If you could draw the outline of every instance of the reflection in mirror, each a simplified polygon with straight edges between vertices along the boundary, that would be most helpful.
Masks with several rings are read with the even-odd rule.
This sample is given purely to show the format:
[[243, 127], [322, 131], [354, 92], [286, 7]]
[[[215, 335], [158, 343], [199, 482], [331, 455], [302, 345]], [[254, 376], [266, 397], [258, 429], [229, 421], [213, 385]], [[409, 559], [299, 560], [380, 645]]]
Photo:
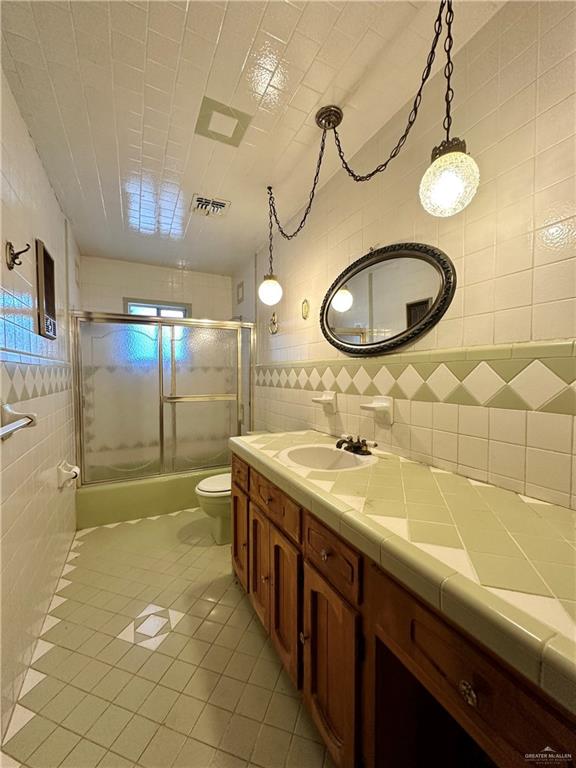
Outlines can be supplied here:
[[417, 258], [402, 257], [373, 265], [352, 277], [345, 286], [337, 291], [331, 301], [328, 313], [328, 322], [334, 335], [344, 340], [364, 344], [390, 339], [414, 325], [424, 317], [438, 296], [442, 283], [441, 275], [434, 266]]
[[321, 328], [328, 341], [339, 349], [352, 355], [382, 354], [416, 339], [439, 321], [451, 302], [456, 284], [456, 275], [453, 264], [443, 252], [431, 246], [415, 243], [405, 243], [385, 247], [371, 252], [348, 267], [337, 279], [326, 294], [321, 311]]

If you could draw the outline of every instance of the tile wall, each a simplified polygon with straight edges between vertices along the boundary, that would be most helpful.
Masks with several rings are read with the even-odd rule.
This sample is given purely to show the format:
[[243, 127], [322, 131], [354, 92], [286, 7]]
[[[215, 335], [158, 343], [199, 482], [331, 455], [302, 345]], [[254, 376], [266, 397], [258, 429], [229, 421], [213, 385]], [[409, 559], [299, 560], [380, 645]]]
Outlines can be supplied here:
[[191, 305], [192, 317], [225, 320], [230, 319], [233, 313], [231, 301], [232, 297], [232, 282], [229, 276], [205, 273], [125, 261], [96, 258], [83, 258], [80, 273], [81, 293], [81, 307], [85, 310], [120, 313], [124, 312], [124, 298], [134, 298], [146, 300], [187, 303]]
[[75, 528], [74, 488], [57, 489], [56, 466], [62, 459], [74, 462], [74, 431], [68, 335], [68, 307], [78, 306], [77, 274], [78, 250], [4, 77], [2, 83], [2, 243], [10, 239], [18, 249], [38, 237], [43, 240], [55, 260], [58, 337], [54, 342], [36, 335], [36, 310], [35, 265], [33, 250], [23, 256], [23, 265], [9, 272], [1, 259], [0, 375], [2, 403], [8, 402], [17, 410], [35, 412], [38, 419], [37, 426], [17, 433], [1, 444], [1, 500], [0, 527], [2, 620], [1, 625], [1, 729], [4, 733], [50, 599], [63, 565]]
[[[416, 387], [378, 392], [395, 396], [396, 424], [385, 432], [371, 421], [360, 417], [359, 405], [369, 386], [339, 396], [339, 418], [330, 423], [311, 402], [311, 384], [296, 385], [301, 368], [325, 365], [335, 381], [346, 358], [324, 341], [317, 317], [325, 291], [341, 270], [375, 246], [413, 240], [438, 245], [456, 265], [459, 286], [449, 311], [432, 331], [406, 351], [420, 355], [393, 372], [399, 356], [353, 361], [380, 365], [381, 379], [391, 378], [390, 390], [406, 368], [434, 359], [439, 364], [455, 350], [473, 355], [477, 363], [512, 356], [512, 345], [521, 344], [532, 350], [537, 383], [544, 385], [547, 374], [538, 357], [541, 343], [576, 337], [576, 223], [575, 172], [576, 11], [572, 3], [552, 2], [508, 2], [456, 56], [453, 134], [464, 137], [481, 170], [479, 194], [465, 211], [446, 220], [429, 217], [420, 206], [417, 189], [432, 147], [441, 140], [443, 78], [436, 76], [429, 84], [418, 121], [402, 153], [385, 172], [366, 184], [356, 184], [340, 171], [319, 192], [308, 226], [295, 241], [275, 240], [275, 271], [284, 286], [284, 297], [276, 308], [281, 329], [275, 337], [268, 334], [269, 308], [258, 306], [260, 384], [256, 389], [256, 427], [277, 430], [315, 426], [337, 433], [342, 429], [372, 435], [399, 452], [556, 503], [575, 505], [574, 409], [576, 369], [573, 351], [566, 361], [561, 386], [566, 402], [554, 413], [541, 413], [558, 392], [535, 406], [523, 398], [487, 404], [492, 395], [451, 400], [431, 395], [427, 380], [437, 369], [429, 366]], [[409, 110], [406, 106], [353, 157], [352, 167], [364, 172], [383, 160], [403, 130]], [[306, 297], [312, 308], [308, 321], [301, 318], [301, 301]], [[267, 255], [264, 249], [258, 253], [258, 274], [265, 272]], [[293, 367], [297, 379], [278, 385], [282, 369], [288, 378]], [[346, 119], [339, 132], [346, 148]]]

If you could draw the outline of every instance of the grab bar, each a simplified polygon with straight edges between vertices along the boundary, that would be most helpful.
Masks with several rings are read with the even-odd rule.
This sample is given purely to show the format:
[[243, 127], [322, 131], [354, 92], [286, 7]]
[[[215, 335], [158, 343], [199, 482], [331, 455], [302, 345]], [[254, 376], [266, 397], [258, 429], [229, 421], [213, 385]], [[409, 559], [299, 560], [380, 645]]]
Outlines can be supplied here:
[[10, 405], [3, 404], [1, 408], [0, 440], [4, 440], [8, 438], [18, 430], [29, 427], [36, 426], [37, 422], [37, 415], [34, 413], [22, 413], [14, 411]]

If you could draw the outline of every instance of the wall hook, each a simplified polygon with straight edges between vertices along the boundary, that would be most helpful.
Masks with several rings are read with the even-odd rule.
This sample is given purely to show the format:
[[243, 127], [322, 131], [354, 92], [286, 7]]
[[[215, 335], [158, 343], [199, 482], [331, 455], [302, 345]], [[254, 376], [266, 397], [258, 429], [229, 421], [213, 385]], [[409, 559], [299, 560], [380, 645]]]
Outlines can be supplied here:
[[268, 327], [269, 332], [272, 336], [277, 334], [279, 329], [278, 326], [278, 321], [277, 317], [276, 312], [274, 312], [270, 320]]
[[18, 257], [27, 252], [31, 247], [29, 243], [26, 244], [26, 247], [16, 252], [14, 249], [13, 243], [7, 240], [6, 245], [6, 262], [9, 270], [13, 270], [15, 266], [21, 266], [23, 261]]

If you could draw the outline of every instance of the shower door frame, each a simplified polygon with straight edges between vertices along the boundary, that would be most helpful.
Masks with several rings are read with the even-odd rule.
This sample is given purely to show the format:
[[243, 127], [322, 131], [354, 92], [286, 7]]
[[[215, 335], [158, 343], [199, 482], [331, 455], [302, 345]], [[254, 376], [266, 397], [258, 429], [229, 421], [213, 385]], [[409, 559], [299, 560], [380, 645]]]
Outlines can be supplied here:
[[[89, 481], [85, 481], [83, 405], [83, 394], [82, 359], [80, 343], [80, 327], [83, 322], [100, 323], [138, 324], [159, 326], [158, 339], [158, 377], [159, 387], [158, 408], [160, 472], [133, 478], [135, 480], [164, 477], [207, 468], [201, 467], [176, 471], [166, 471], [164, 415], [164, 406], [171, 404], [174, 408], [177, 402], [215, 402], [220, 401], [237, 402], [237, 434], [240, 435], [244, 419], [246, 401], [249, 406], [249, 431], [253, 430], [254, 376], [253, 366], [256, 348], [256, 324], [240, 321], [222, 321], [187, 318], [167, 318], [111, 313], [73, 310], [70, 314], [71, 320], [70, 327], [73, 370], [76, 461], [81, 470], [80, 477], [80, 485], [94, 485], [129, 481], [128, 478]], [[183, 326], [193, 328], [206, 328], [236, 331], [237, 367], [236, 394], [215, 393], [199, 395], [186, 395], [164, 394], [164, 383], [163, 327]], [[244, 393], [243, 378], [242, 347], [242, 329], [250, 330], [249, 347], [249, 380], [248, 393]], [[171, 365], [175, 364], [173, 352], [171, 348]], [[173, 368], [171, 379], [172, 385], [175, 380]], [[172, 347], [173, 335], [170, 340]]]

